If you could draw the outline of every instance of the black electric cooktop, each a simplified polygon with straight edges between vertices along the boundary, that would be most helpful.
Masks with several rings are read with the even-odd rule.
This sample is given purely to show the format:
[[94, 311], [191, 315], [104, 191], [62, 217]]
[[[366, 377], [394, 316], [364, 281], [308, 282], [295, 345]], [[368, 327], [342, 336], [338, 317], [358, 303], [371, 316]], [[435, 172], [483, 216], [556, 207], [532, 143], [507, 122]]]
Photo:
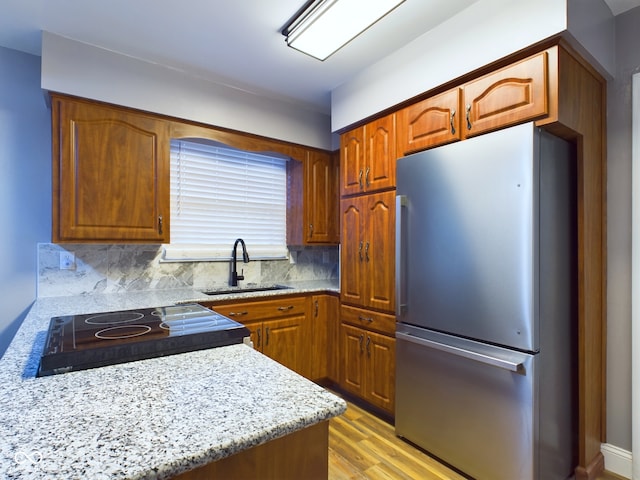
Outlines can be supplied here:
[[240, 343], [251, 333], [241, 324], [197, 304], [186, 304], [153, 308], [52, 317], [50, 324], [37, 376], [43, 376], [180, 353]]

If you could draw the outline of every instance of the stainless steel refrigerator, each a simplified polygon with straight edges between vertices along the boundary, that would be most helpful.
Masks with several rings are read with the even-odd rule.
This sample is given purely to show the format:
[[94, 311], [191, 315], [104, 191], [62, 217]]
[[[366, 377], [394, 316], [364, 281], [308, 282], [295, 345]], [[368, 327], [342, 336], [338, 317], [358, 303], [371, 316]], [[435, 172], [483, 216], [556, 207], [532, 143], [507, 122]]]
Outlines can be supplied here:
[[576, 171], [574, 146], [528, 123], [404, 157], [397, 161], [397, 234], [396, 433], [477, 480], [548, 480], [570, 478], [577, 463], [577, 300]]

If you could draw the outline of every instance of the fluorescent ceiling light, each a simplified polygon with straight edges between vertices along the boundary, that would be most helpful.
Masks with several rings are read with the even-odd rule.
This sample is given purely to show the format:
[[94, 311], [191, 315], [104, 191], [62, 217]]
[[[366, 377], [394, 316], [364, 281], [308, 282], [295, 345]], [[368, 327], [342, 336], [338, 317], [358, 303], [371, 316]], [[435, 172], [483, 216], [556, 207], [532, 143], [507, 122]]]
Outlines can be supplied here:
[[307, 54], [320, 60], [324, 60], [406, 0], [403, 0], [330, 0], [316, 0], [310, 2], [282, 31], [288, 46]]

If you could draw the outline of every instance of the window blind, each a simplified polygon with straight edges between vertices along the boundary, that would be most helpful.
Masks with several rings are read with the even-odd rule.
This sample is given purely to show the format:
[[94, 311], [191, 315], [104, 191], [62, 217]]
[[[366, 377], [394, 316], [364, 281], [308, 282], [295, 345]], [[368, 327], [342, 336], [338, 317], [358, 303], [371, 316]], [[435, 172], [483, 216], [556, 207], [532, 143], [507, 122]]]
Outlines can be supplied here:
[[164, 260], [204, 260], [229, 259], [235, 238], [244, 238], [251, 259], [268, 258], [286, 258], [288, 252], [286, 246], [286, 159], [214, 145], [182, 140], [172, 140], [171, 145], [171, 244], [165, 246]]

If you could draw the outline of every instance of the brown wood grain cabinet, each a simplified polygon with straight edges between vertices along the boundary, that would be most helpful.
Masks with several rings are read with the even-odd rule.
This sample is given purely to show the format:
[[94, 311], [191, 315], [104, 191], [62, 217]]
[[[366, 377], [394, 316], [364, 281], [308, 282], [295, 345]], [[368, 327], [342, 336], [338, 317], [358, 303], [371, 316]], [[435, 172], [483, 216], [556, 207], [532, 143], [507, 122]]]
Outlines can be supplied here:
[[312, 377], [313, 350], [309, 348], [313, 340], [313, 325], [309, 318], [309, 305], [310, 297], [304, 296], [284, 296], [276, 299], [264, 300], [227, 302], [220, 304], [213, 302], [204, 302], [203, 305], [245, 325], [250, 331], [254, 348], [287, 367], [308, 378]]
[[345, 198], [341, 200], [341, 303], [365, 307], [383, 311], [394, 312], [395, 305], [395, 190], [379, 193]]
[[358, 396], [373, 405], [393, 415], [395, 404], [395, 339], [386, 335], [382, 335], [343, 322], [341, 326], [341, 353], [340, 386], [346, 391]]
[[52, 236], [54, 242], [161, 243], [169, 241], [170, 228], [169, 215], [169, 140], [167, 123], [153, 116], [110, 105], [53, 94], [51, 98], [52, 108], [52, 135], [53, 181]]
[[398, 156], [402, 156], [413, 152], [456, 141], [462, 138], [461, 133], [461, 124], [460, 120], [463, 115], [460, 106], [460, 88], [455, 88], [406, 107], [397, 112], [397, 148]]
[[312, 358], [310, 379], [315, 380], [326, 379], [336, 382], [338, 381], [337, 368], [337, 334], [339, 319], [339, 299], [336, 295], [323, 294], [311, 295], [310, 319], [311, 339]]
[[[574, 143], [577, 151], [578, 255], [578, 330], [576, 334], [579, 343], [578, 366], [578, 463], [575, 470], [577, 480], [594, 480], [604, 470], [604, 459], [599, 447], [605, 439], [605, 408], [606, 274], [606, 80], [561, 38], [554, 38], [543, 44], [513, 55], [434, 90], [434, 96], [428, 93], [413, 105], [404, 105], [397, 113], [398, 155], [438, 145], [452, 139], [438, 138], [438, 131], [445, 131], [447, 109], [430, 110], [432, 103], [439, 103], [438, 95], [444, 96], [460, 88], [460, 140], [528, 121]], [[357, 284], [347, 282], [349, 299]], [[420, 112], [429, 112], [431, 117], [420, 118]], [[355, 221], [354, 209], [348, 221]]]
[[544, 51], [466, 83], [462, 86], [464, 111], [463, 128], [464, 136], [469, 137], [497, 129], [540, 118], [548, 114], [548, 53]]
[[340, 182], [340, 196], [352, 195], [379, 191], [395, 187], [395, 163], [396, 159], [395, 114], [391, 114], [341, 135]]
[[289, 160], [287, 168], [288, 172], [287, 193], [287, 245], [337, 245], [339, 241], [338, 192], [338, 161], [334, 155], [328, 152], [309, 150], [306, 155], [304, 161]]

